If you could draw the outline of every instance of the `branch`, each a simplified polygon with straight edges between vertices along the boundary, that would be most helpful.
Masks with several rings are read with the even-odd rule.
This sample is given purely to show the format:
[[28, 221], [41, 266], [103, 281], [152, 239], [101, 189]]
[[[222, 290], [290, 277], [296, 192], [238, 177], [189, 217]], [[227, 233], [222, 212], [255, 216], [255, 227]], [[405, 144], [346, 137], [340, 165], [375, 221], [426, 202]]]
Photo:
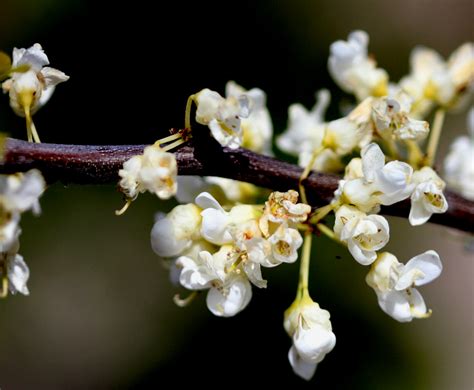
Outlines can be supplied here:
[[[118, 171], [126, 160], [135, 155], [142, 153], [145, 145], [94, 146], [47, 144], [35, 144], [13, 139], [7, 139], [4, 162], [0, 164], [0, 173], [22, 172], [34, 168], [39, 169], [49, 183], [57, 181], [65, 183], [94, 184], [118, 183]], [[216, 176], [249, 182], [262, 187], [284, 191], [298, 188], [298, 180], [303, 170], [298, 166], [257, 154], [245, 149], [236, 149], [222, 148], [210, 139], [200, 140], [196, 139], [175, 151], [180, 175]], [[469, 232], [474, 232], [474, 202], [469, 201], [450, 191], [445, 191], [449, 206], [447, 213], [433, 215], [430, 222]], [[338, 184], [339, 176], [312, 172], [305, 182], [308, 197], [313, 205], [318, 206], [329, 203]], [[381, 209], [383, 214], [407, 218], [411, 203], [407, 200]]]

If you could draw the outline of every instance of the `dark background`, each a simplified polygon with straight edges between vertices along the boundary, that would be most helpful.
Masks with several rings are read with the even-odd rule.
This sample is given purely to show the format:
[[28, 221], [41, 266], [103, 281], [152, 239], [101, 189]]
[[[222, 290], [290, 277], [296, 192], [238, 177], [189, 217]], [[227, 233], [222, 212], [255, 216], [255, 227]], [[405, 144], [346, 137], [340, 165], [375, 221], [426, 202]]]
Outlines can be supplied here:
[[[467, 0], [383, 1], [312, 1], [166, 2], [133, 1], [129, 2], [38, 0], [0, 0], [0, 48], [7, 51], [41, 42], [53, 65], [72, 77], [57, 89], [51, 100], [34, 118], [43, 142], [98, 144], [150, 143], [167, 134], [167, 129], [182, 126], [187, 96], [205, 87], [224, 92], [225, 83], [231, 78], [246, 87], [260, 87], [268, 93], [268, 103], [277, 133], [286, 127], [287, 107], [296, 101], [312, 107], [316, 89], [330, 88], [334, 98], [327, 117], [338, 117], [338, 102], [351, 99], [340, 92], [329, 77], [326, 67], [329, 45], [358, 27], [370, 32], [370, 50], [395, 82], [408, 71], [409, 52], [417, 43], [433, 47], [445, 56], [473, 36], [471, 2]], [[207, 312], [202, 296], [190, 308], [178, 309], [171, 301], [177, 290], [169, 284], [167, 272], [148, 246], [154, 212], [174, 206], [145, 195], [138, 199], [124, 217], [116, 218], [112, 212], [122, 204], [114, 186], [80, 187], [55, 185], [42, 197], [43, 215], [39, 218], [23, 217], [22, 253], [31, 268], [30, 297], [11, 297], [0, 303], [0, 386], [3, 390], [31, 388], [67, 389], [144, 388], [200, 384], [207, 387], [273, 385], [301, 388], [307, 384], [292, 374], [286, 355], [291, 344], [282, 327], [283, 312], [293, 300], [297, 281], [297, 264], [264, 272], [269, 281], [268, 291], [257, 291], [249, 307], [234, 319], [218, 319]], [[345, 251], [322, 238], [316, 239], [311, 274], [311, 294], [330, 313], [338, 344], [320, 365], [314, 379], [306, 387], [353, 389], [469, 389], [473, 386], [472, 315], [472, 255], [463, 250], [464, 239], [434, 225], [408, 229], [408, 222], [392, 219], [391, 249], [403, 261], [426, 250], [436, 249], [446, 264], [442, 278], [421, 290], [434, 315], [431, 319], [402, 325], [383, 314], [364, 279], [367, 270], [353, 261]], [[25, 123], [9, 109], [7, 96], [0, 97], [0, 129], [18, 138], [25, 138]], [[442, 144], [442, 152], [456, 133], [465, 132], [465, 115], [449, 116]]]

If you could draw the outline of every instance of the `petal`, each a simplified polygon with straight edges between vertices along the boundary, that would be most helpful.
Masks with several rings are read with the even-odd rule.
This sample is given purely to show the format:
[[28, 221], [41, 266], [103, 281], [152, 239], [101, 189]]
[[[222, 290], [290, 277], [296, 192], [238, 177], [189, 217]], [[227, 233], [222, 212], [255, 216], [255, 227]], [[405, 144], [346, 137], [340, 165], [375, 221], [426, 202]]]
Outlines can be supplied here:
[[378, 300], [379, 305], [384, 312], [396, 320], [400, 322], [408, 322], [412, 321], [413, 317], [411, 312], [407, 294], [406, 291], [388, 291], [390, 292], [380, 293], [377, 294]]
[[252, 295], [251, 286], [248, 280], [242, 277], [236, 277], [231, 283], [231, 284], [220, 289], [216, 288], [211, 288], [208, 293], [206, 301], [209, 310], [215, 315], [221, 317], [230, 317], [235, 315], [244, 309], [250, 301]]
[[181, 268], [181, 272], [179, 276], [179, 281], [181, 285], [187, 289], [192, 290], [202, 290], [211, 287], [211, 283], [214, 279], [214, 275], [211, 275], [208, 269], [204, 266], [199, 266], [194, 260], [190, 258], [185, 256], [180, 256], [176, 261], [176, 267]]
[[11, 293], [14, 294], [18, 292], [24, 295], [29, 295], [29, 291], [27, 287], [27, 280], [28, 282], [30, 272], [28, 267], [24, 261], [21, 255], [16, 254], [12, 260], [8, 261], [7, 268], [7, 272], [9, 283], [9, 288]]
[[203, 192], [197, 196], [195, 200], [196, 204], [203, 209], [207, 209], [210, 208], [223, 211], [224, 213], [224, 210], [217, 200], [209, 193], [207, 192]]
[[412, 226], [417, 226], [421, 225], [425, 223], [431, 218], [432, 212], [428, 211], [425, 207], [422, 199], [417, 200], [413, 200], [412, 196], [410, 212], [409, 215], [409, 221]]
[[416, 286], [420, 286], [428, 283], [434, 280], [441, 274], [442, 270], [442, 264], [439, 256], [436, 251], [430, 250], [414, 257], [408, 261], [404, 268], [404, 270], [399, 282], [404, 278], [404, 274], [414, 269], [420, 270], [424, 275], [414, 281]]
[[209, 208], [202, 211], [201, 214], [202, 218], [201, 233], [204, 238], [210, 242], [217, 245], [221, 245], [232, 242], [232, 237], [228, 229], [229, 221], [229, 217], [224, 211]]
[[300, 323], [293, 337], [294, 346], [297, 351], [299, 356], [306, 361], [316, 363], [318, 363], [324, 359], [325, 355], [333, 349], [336, 343], [336, 337], [332, 331], [317, 323], [312, 323], [308, 329], [303, 328], [305, 327]]
[[289, 361], [292, 368], [295, 374], [304, 379], [308, 381], [313, 377], [317, 367], [317, 363], [307, 362], [300, 357], [294, 346], [292, 346], [289, 351], [288, 356]]
[[42, 67], [49, 64], [48, 58], [40, 44], [37, 43], [27, 49], [18, 49], [14, 50], [14, 66], [17, 66], [25, 64], [30, 65], [33, 70], [37, 72], [41, 70]]
[[414, 318], [426, 318], [427, 314], [427, 310], [426, 305], [422, 296], [417, 289], [411, 288], [406, 291], [410, 303], [410, 307], [411, 313]]
[[370, 182], [375, 181], [375, 173], [383, 168], [385, 163], [385, 156], [379, 146], [375, 143], [371, 143], [363, 148], [361, 152], [362, 164], [362, 168], [364, 175], [365, 179]]
[[45, 67], [41, 70], [41, 74], [43, 75], [45, 82], [46, 88], [50, 87], [55, 86], [60, 83], [67, 81], [70, 77], [61, 71], [58, 70], [50, 67]]
[[178, 255], [186, 249], [191, 244], [191, 240], [187, 239], [177, 239], [175, 235], [175, 230], [174, 225], [169, 218], [164, 217], [156, 221], [151, 232], [151, 244], [152, 248], [156, 254], [162, 257], [170, 257]]
[[377, 256], [375, 251], [370, 251], [361, 249], [352, 239], [348, 241], [348, 248], [354, 259], [362, 265], [370, 265], [376, 260]]
[[252, 284], [259, 288], [266, 288], [267, 286], [267, 281], [263, 279], [261, 271], [261, 265], [250, 261], [246, 261], [243, 266], [243, 268], [247, 276]]

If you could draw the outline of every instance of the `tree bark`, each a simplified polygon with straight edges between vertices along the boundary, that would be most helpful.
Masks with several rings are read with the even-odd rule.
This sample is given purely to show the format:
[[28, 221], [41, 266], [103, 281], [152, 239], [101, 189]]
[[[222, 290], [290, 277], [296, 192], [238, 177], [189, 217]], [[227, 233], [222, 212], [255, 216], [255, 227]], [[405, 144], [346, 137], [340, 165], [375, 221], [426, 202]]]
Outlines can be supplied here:
[[[118, 172], [125, 161], [135, 155], [142, 153], [145, 145], [106, 145], [102, 146], [46, 144], [34, 144], [14, 139], [8, 139], [6, 143], [5, 158], [0, 164], [0, 172], [5, 173], [23, 172], [35, 168], [41, 171], [49, 183], [59, 181], [63, 183], [96, 184], [117, 183], [119, 179]], [[298, 166], [266, 156], [260, 155], [245, 149], [236, 149], [222, 148], [215, 142], [206, 138], [205, 140], [193, 140], [175, 151], [179, 175], [218, 176], [243, 181], [274, 190], [298, 189], [299, 178], [303, 170]], [[450, 207], [445, 214], [435, 214], [431, 217], [430, 222], [469, 232], [474, 232], [474, 203], [450, 191], [444, 191]], [[305, 186], [309, 200], [314, 207], [330, 203], [340, 178], [334, 175], [312, 172], [305, 182]], [[410, 200], [381, 208], [383, 214], [407, 218], [410, 208]]]

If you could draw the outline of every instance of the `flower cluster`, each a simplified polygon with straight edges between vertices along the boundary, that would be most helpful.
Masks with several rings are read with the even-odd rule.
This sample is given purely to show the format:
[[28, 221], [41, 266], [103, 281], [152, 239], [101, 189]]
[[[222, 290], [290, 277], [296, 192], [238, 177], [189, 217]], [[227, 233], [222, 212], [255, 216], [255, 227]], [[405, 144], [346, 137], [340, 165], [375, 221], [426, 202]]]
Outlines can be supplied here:
[[260, 153], [269, 154], [271, 150], [271, 141], [273, 130], [270, 116], [266, 107], [266, 95], [262, 90], [255, 88], [247, 91], [233, 81], [229, 81], [226, 86], [226, 98], [222, 97], [218, 92], [205, 89], [192, 96], [197, 106], [196, 115], [196, 122], [208, 126], [214, 138], [223, 146], [234, 148], [242, 146]]
[[[389, 83], [387, 71], [377, 67], [373, 58], [367, 54], [368, 34], [362, 31], [355, 31], [349, 35], [348, 41], [337, 41], [331, 45], [328, 64], [329, 72], [335, 81], [344, 91], [354, 94], [359, 103], [346, 116], [327, 122], [323, 119], [330, 100], [329, 91], [323, 90], [318, 92], [316, 106], [309, 112], [301, 104], [292, 104], [289, 109], [288, 129], [277, 140], [278, 147], [285, 152], [298, 157], [300, 166], [311, 165], [312, 169], [324, 172], [341, 172], [344, 168], [342, 157], [356, 152], [373, 141], [383, 144], [393, 159], [401, 159], [406, 150], [411, 165], [418, 167], [425, 165], [425, 160], [417, 142], [429, 136], [429, 125], [424, 119], [435, 106], [444, 111], [464, 106], [474, 90], [474, 44], [466, 43], [454, 52], [446, 64], [434, 50], [416, 47], [411, 56], [411, 73], [400, 80], [399, 84]], [[429, 149], [427, 159], [433, 158]]]
[[21, 232], [19, 225], [21, 213], [31, 209], [34, 214], [40, 214], [40, 208], [38, 200], [45, 188], [45, 182], [40, 172], [36, 170], [32, 170], [24, 174], [0, 175], [0, 273], [3, 283], [2, 296], [7, 296], [8, 290], [13, 294], [18, 292], [25, 295], [29, 294], [27, 283], [29, 276], [29, 270], [22, 256], [18, 254], [19, 246], [19, 236]]
[[205, 192], [198, 195], [194, 203], [176, 206], [168, 215], [159, 217], [152, 230], [151, 241], [153, 249], [160, 257], [173, 259], [179, 271], [179, 281], [182, 286], [191, 291], [209, 290], [207, 297], [207, 305], [210, 311], [217, 316], [229, 317], [235, 315], [246, 307], [252, 297], [251, 284], [263, 289], [267, 283], [262, 276], [261, 267], [274, 267], [284, 263], [294, 263], [297, 258], [297, 251], [302, 243], [302, 238], [296, 227], [299, 222], [305, 221], [311, 210], [309, 206], [297, 202], [298, 194], [291, 190], [285, 193], [275, 192], [271, 194], [264, 207], [247, 205], [237, 205], [226, 211], [210, 194]]
[[13, 53], [13, 60], [12, 67], [9, 72], [11, 77], [7, 80], [3, 82], [2, 86], [4, 93], [9, 93], [10, 105], [16, 114], [26, 118], [27, 122], [28, 140], [30, 141], [40, 142], [36, 129], [32, 121], [31, 116], [39, 109], [46, 104], [51, 97], [57, 84], [67, 81], [70, 77], [58, 70], [47, 66], [49, 62], [48, 58], [40, 44], [36, 43], [31, 47], [27, 49], [22, 48], [20, 49], [14, 48]]
[[164, 151], [158, 142], [153, 145], [145, 147], [143, 154], [134, 156], [128, 160], [123, 164], [123, 168], [119, 170], [119, 175], [121, 179], [119, 183], [120, 188], [127, 198], [127, 205], [118, 214], [126, 210], [128, 206], [139, 194], [148, 191], [162, 199], [168, 199], [177, 193], [177, 163], [174, 154]]
[[[266, 95], [260, 88], [253, 88], [248, 91], [233, 81], [229, 81], [226, 86], [226, 98], [221, 97], [218, 93], [206, 89], [193, 96], [198, 107], [196, 114], [196, 122], [209, 126], [213, 135], [223, 146], [236, 147], [240, 146], [261, 154], [271, 155], [273, 128], [271, 118], [266, 105]], [[200, 192], [209, 192], [224, 205], [232, 205], [238, 202], [243, 203], [253, 203], [261, 192], [258, 188], [251, 184], [229, 179], [214, 177], [183, 176], [178, 178], [178, 189], [176, 197], [180, 203], [191, 203]], [[217, 118], [224, 118], [226, 112], [226, 107], [238, 104], [235, 102], [245, 102], [245, 106], [248, 107], [248, 115], [239, 117], [237, 126], [229, 133], [225, 131], [224, 123]]]
[[[316, 96], [316, 105], [309, 111], [300, 104], [290, 105], [288, 127], [277, 139], [278, 148], [298, 158], [299, 165], [306, 168], [300, 179], [302, 183], [310, 169], [326, 172], [345, 172], [331, 203], [312, 212], [309, 204], [298, 203], [298, 194], [294, 191], [271, 193], [264, 207], [249, 205], [256, 192], [254, 186], [220, 178], [181, 178], [177, 199], [188, 204], [175, 207], [169, 214], [158, 218], [151, 235], [153, 249], [161, 257], [172, 259], [174, 277], [184, 288], [193, 291], [187, 300], [176, 299], [178, 304], [187, 304], [197, 291], [208, 290], [207, 303], [209, 310], [217, 316], [233, 316], [245, 308], [251, 299], [251, 286], [266, 287], [261, 268], [297, 261], [299, 247], [303, 245], [297, 298], [285, 313], [284, 327], [293, 342], [287, 357], [295, 373], [308, 381], [313, 376], [317, 366], [334, 347], [336, 340], [330, 320], [330, 314], [311, 299], [308, 288], [311, 234], [316, 229], [347, 247], [354, 259], [362, 265], [371, 267], [365, 281], [375, 291], [381, 310], [402, 323], [431, 315], [416, 287], [429, 283], [440, 275], [442, 267], [438, 254], [432, 249], [402, 264], [393, 254], [382, 251], [391, 238], [388, 220], [380, 215], [381, 207], [410, 199], [409, 223], [413, 226], [425, 224], [433, 214], [446, 212], [448, 204], [443, 192], [447, 185], [432, 168], [445, 111], [460, 106], [473, 89], [473, 44], [465, 44], [445, 63], [432, 50], [416, 48], [412, 56], [412, 72], [397, 84], [389, 84], [389, 76], [368, 53], [368, 35], [360, 30], [349, 34], [348, 41], [339, 41], [330, 46], [329, 73], [343, 90], [356, 96], [356, 104], [345, 116], [327, 122], [324, 117], [331, 98], [328, 90], [320, 90]], [[209, 127], [212, 135], [222, 146], [233, 148], [243, 146], [260, 153], [270, 154], [271, 122], [265, 103], [265, 94], [259, 89], [246, 90], [232, 82], [228, 82], [225, 98], [207, 88], [189, 98], [197, 104], [196, 121]], [[470, 194], [472, 170], [461, 156], [472, 150], [473, 142], [465, 137], [455, 143], [445, 165], [451, 185], [466, 194]], [[325, 225], [324, 219], [332, 211], [335, 215], [333, 229]], [[437, 110], [431, 125], [424, 118], [436, 106]], [[426, 153], [422, 151], [421, 142], [427, 139]], [[302, 184], [300, 191], [304, 203], [306, 198]], [[304, 241], [297, 228], [305, 229]], [[188, 103], [187, 118], [191, 114]]]

